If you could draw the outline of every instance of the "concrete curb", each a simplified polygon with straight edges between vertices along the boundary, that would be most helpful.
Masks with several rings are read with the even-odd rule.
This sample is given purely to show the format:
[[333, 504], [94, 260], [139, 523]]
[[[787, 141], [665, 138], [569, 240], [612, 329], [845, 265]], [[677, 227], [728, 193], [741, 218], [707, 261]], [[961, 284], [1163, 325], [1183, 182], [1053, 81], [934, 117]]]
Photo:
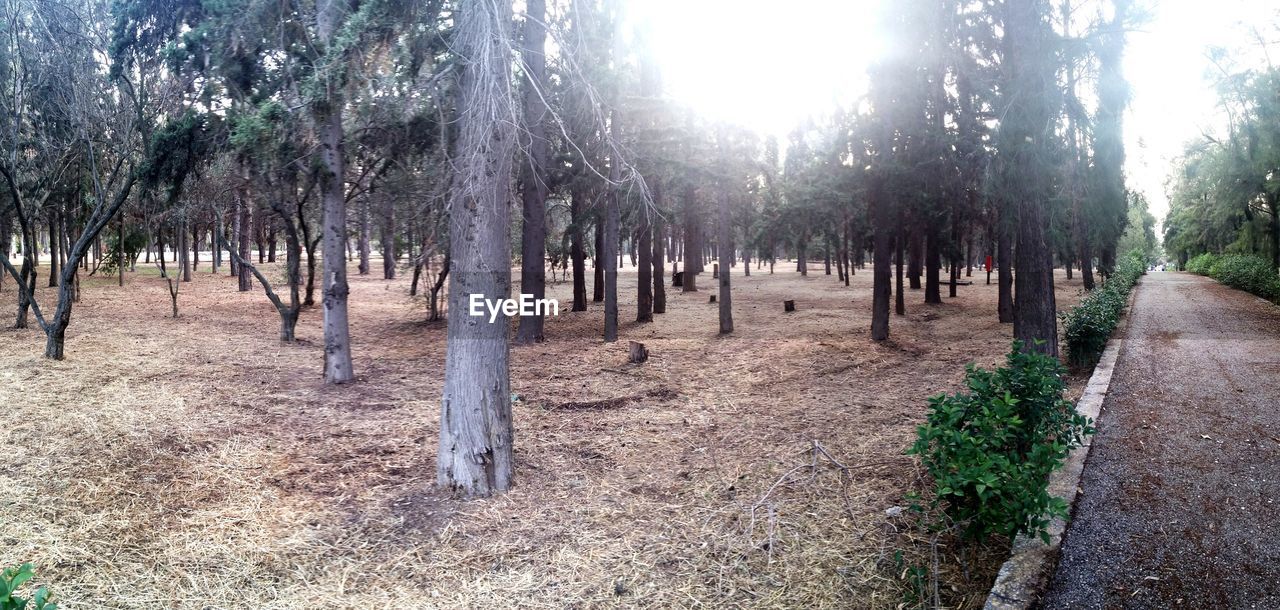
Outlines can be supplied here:
[[[1067, 523], [1062, 519], [1054, 519], [1047, 528], [1051, 540], [1047, 545], [1037, 537], [1018, 536], [1012, 546], [1010, 558], [1002, 565], [984, 606], [985, 610], [1026, 610], [1036, 603], [1046, 587], [1054, 569]], [[1133, 289], [1121, 319], [1108, 342], [1076, 406], [1078, 412], [1096, 421], [1109, 390], [1116, 361], [1123, 345], [1129, 319], [1136, 293], [1141, 284], [1141, 277]], [[1050, 494], [1063, 499], [1072, 507], [1079, 492], [1079, 484], [1091, 444], [1091, 438], [1069, 454], [1062, 467], [1051, 474], [1048, 489]]]

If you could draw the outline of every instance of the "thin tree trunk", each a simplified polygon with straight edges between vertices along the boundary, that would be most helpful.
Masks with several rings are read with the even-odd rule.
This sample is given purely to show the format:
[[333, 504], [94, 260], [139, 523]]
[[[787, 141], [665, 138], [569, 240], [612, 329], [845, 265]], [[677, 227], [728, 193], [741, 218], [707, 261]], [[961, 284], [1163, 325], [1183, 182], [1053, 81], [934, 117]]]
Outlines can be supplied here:
[[889, 205], [884, 192], [883, 177], [873, 174], [870, 179], [869, 192], [869, 203], [872, 214], [874, 236], [873, 237], [873, 295], [871, 336], [873, 340], [882, 341], [889, 338], [889, 311], [892, 285], [891, 266], [893, 233], [894, 229]]
[[392, 199], [387, 198], [383, 210], [380, 237], [381, 253], [383, 264], [384, 280], [393, 280], [396, 276], [397, 255], [396, 250], [396, 226], [395, 211]]
[[242, 263], [249, 261], [251, 256], [252, 236], [252, 206], [247, 189], [243, 189], [241, 197], [238, 252], [241, 262], [237, 266], [238, 288], [241, 293], [252, 289], [252, 272]]
[[653, 292], [653, 270], [652, 257], [654, 245], [652, 227], [648, 218], [642, 218], [637, 243], [638, 256], [637, 261], [637, 322], [652, 322], [654, 313]]
[[[661, 220], [655, 220], [653, 227], [654, 234], [652, 239], [651, 276], [653, 295], [653, 314], [665, 313], [665, 307], [666, 303], [665, 294], [664, 267], [664, 238]], [[661, 203], [661, 191], [659, 186], [655, 186], [654, 193], [655, 201], [659, 206]]]
[[[521, 277], [521, 292], [530, 295], [538, 302], [545, 298], [546, 290], [545, 283], [547, 170], [549, 150], [545, 125], [548, 111], [543, 97], [547, 94], [545, 49], [546, 37], [546, 0], [527, 0], [521, 52], [524, 65], [523, 113], [526, 133], [526, 160], [520, 176], [523, 209]], [[535, 308], [533, 315], [521, 315], [515, 341], [518, 345], [544, 341], [544, 318], [541, 309]]]
[[[348, 317], [349, 286], [347, 281], [346, 256], [346, 207], [344, 182], [346, 158], [342, 118], [343, 100], [338, 88], [330, 88], [325, 99], [312, 104], [312, 113], [317, 132], [321, 165], [319, 183], [322, 206], [323, 278], [324, 379], [327, 384], [339, 384], [354, 380]], [[320, 12], [318, 29], [323, 43], [334, 42], [343, 8], [340, 2], [329, 2]]]
[[593, 302], [603, 302], [605, 289], [604, 282], [604, 267], [610, 264], [610, 258], [605, 256], [604, 233], [604, 215], [598, 209], [595, 215], [595, 237], [593, 262], [594, 266], [593, 291]]
[[359, 215], [358, 252], [358, 275], [368, 275], [370, 270], [371, 241], [371, 218], [369, 197], [362, 193], [359, 197]]
[[719, 278], [719, 331], [721, 335], [732, 333], [734, 329], [731, 304], [731, 274], [730, 270], [733, 257], [733, 248], [729, 247], [732, 228], [728, 193], [722, 192], [719, 197], [719, 234], [716, 241], [723, 246], [718, 248], [720, 269]]
[[586, 219], [583, 210], [583, 204], [586, 194], [581, 186], [577, 182], [571, 187], [570, 216], [570, 224], [571, 241], [570, 254], [572, 260], [573, 276], [573, 302], [571, 311], [586, 311], [587, 307], [585, 276], [585, 255], [584, 239], [582, 227]]

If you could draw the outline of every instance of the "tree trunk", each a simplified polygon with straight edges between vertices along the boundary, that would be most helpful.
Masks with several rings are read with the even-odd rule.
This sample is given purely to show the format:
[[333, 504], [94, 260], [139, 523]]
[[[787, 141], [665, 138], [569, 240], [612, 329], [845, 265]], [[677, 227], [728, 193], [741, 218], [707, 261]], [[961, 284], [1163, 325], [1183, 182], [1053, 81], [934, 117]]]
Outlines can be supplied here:
[[369, 254], [373, 251], [369, 245], [369, 241], [372, 237], [372, 230], [370, 229], [369, 214], [369, 196], [363, 193], [360, 197], [360, 233], [356, 240], [356, 248], [360, 253], [360, 262], [356, 266], [356, 273], [363, 275], [369, 275]]
[[264, 219], [267, 229], [267, 263], [276, 263], [278, 242], [276, 232], [276, 225], [269, 216]]
[[604, 215], [598, 209], [595, 215], [595, 237], [593, 262], [594, 266], [593, 289], [593, 302], [604, 302], [604, 268], [611, 263], [609, 258], [605, 256], [604, 233]]
[[732, 333], [734, 329], [731, 305], [731, 275], [730, 268], [733, 257], [733, 249], [728, 246], [732, 238], [732, 228], [728, 192], [722, 192], [719, 197], [719, 234], [716, 241], [721, 245], [719, 249], [719, 264], [722, 271], [719, 275], [719, 331], [721, 335]]
[[[252, 206], [247, 189], [243, 189], [241, 198], [239, 232], [238, 254], [243, 262], [250, 261], [252, 240]], [[238, 288], [240, 292], [248, 291], [252, 288], [251, 273], [243, 264], [238, 264], [237, 268], [238, 276]]]
[[914, 290], [918, 290], [922, 288], [921, 278], [923, 271], [923, 243], [918, 232], [913, 232], [909, 239], [909, 260], [907, 273], [909, 280], [910, 289]]
[[[665, 306], [664, 255], [664, 238], [662, 229], [661, 220], [655, 220], [653, 227], [651, 266], [651, 276], [653, 295], [653, 314], [665, 313]], [[661, 195], [660, 187], [655, 186], [654, 192], [655, 202], [660, 205]]]
[[1004, 72], [1006, 92], [1010, 101], [1000, 126], [1001, 152], [1007, 151], [1008, 195], [1017, 206], [1017, 240], [1014, 258], [1017, 274], [1014, 304], [1014, 338], [1023, 341], [1025, 351], [1037, 351], [1054, 356], [1058, 355], [1057, 328], [1051, 246], [1047, 236], [1048, 206], [1052, 190], [1049, 166], [1043, 160], [1052, 157], [1052, 114], [1051, 97], [1057, 93], [1055, 89], [1052, 32], [1042, 18], [1038, 2], [1017, 1], [1006, 4]]
[[899, 214], [899, 227], [895, 240], [895, 255], [896, 270], [895, 311], [895, 315], [905, 315], [906, 311], [905, 306], [905, 295], [903, 279], [905, 246], [906, 239], [905, 238], [901, 214]]
[[873, 174], [870, 181], [869, 203], [873, 216], [873, 249], [873, 298], [871, 336], [873, 340], [882, 341], [889, 338], [889, 311], [892, 285], [891, 266], [893, 233], [894, 229], [888, 202], [885, 197], [883, 178]]
[[586, 196], [585, 190], [575, 181], [571, 188], [570, 212], [571, 216], [570, 224], [571, 242], [570, 255], [572, 260], [573, 276], [573, 302], [571, 311], [587, 311], [585, 276], [585, 250], [582, 226], [586, 219], [583, 210], [583, 203]]
[[1004, 201], [1005, 210], [1001, 210], [997, 238], [996, 259], [998, 291], [998, 318], [1001, 323], [1012, 323], [1014, 319], [1013, 284], [1012, 266], [1013, 262], [1012, 230], [1013, 218], [1005, 218], [1010, 215], [1007, 208], [1010, 204]]
[[[549, 144], [546, 138], [546, 122], [548, 110], [543, 96], [547, 94], [545, 46], [546, 40], [546, 0], [527, 0], [522, 42], [525, 83], [523, 94], [523, 112], [526, 134], [524, 138], [525, 160], [520, 178], [523, 209], [521, 277], [521, 293], [531, 295], [539, 302], [545, 298], [546, 209]], [[541, 310], [537, 307], [532, 315], [521, 315], [515, 341], [518, 345], [544, 341], [544, 318]]]
[[463, 0], [457, 14], [454, 44], [463, 65], [459, 86], [459, 118], [456, 174], [450, 210], [450, 247], [452, 264], [458, 267], [449, 277], [449, 344], [446, 354], [444, 387], [441, 408], [437, 479], [440, 487], [455, 489], [469, 496], [487, 496], [510, 488], [513, 470], [513, 433], [509, 376], [508, 318], [500, 312], [495, 321], [467, 316], [469, 294], [489, 299], [507, 299], [510, 294], [508, 183], [516, 142], [515, 126], [508, 117], [515, 111], [511, 91], [506, 29], [512, 21], [512, 4], [477, 0]]
[[925, 227], [925, 302], [931, 304], [938, 304], [942, 302], [940, 294], [940, 277], [941, 257], [939, 240], [936, 227]]
[[188, 246], [188, 232], [185, 217], [176, 229], [178, 241], [176, 248], [179, 258], [178, 262], [180, 267], [180, 280], [183, 282], [191, 282], [191, 264]]
[[638, 255], [637, 260], [637, 322], [652, 322], [654, 313], [653, 298], [653, 268], [652, 259], [654, 244], [652, 229], [650, 218], [644, 217], [641, 221], [637, 242]]
[[[395, 280], [397, 259], [396, 248], [396, 224], [394, 200], [388, 197], [384, 202], [382, 213], [380, 237], [381, 253], [383, 264], [384, 280]], [[372, 186], [370, 192], [372, 193]]]
[[48, 230], [49, 231], [50, 269], [48, 281], [48, 287], [57, 287], [58, 283], [59, 263], [60, 263], [59, 250], [60, 240], [58, 236], [58, 213], [56, 209], [51, 212]]
[[685, 257], [681, 288], [684, 293], [697, 292], [696, 277], [701, 268], [701, 264], [699, 260], [700, 244], [696, 213], [696, 188], [691, 184], [686, 186], [683, 204], [684, 208], [683, 213], [684, 219], [682, 248]]
[[[620, 236], [620, 188], [621, 172], [620, 159], [615, 157], [610, 160], [609, 176], [610, 180], [609, 192], [606, 198], [606, 213], [604, 243], [606, 248], [603, 258], [606, 267], [604, 271], [605, 283], [605, 317], [604, 342], [616, 342], [618, 335], [618, 293], [617, 289], [618, 269], [621, 265]], [[614, 107], [610, 123], [611, 138], [615, 142], [621, 142], [621, 111]], [[613, 265], [614, 258], [618, 259], [618, 266]]]
[[[348, 317], [349, 288], [346, 265], [347, 220], [344, 182], [345, 172], [345, 147], [342, 117], [344, 102], [338, 87], [330, 87], [324, 99], [313, 102], [312, 113], [317, 132], [321, 165], [319, 184], [322, 209], [323, 273], [322, 277], [324, 346], [324, 380], [331, 385], [354, 380]], [[334, 43], [344, 8], [340, 2], [328, 2], [318, 13], [318, 29], [321, 40], [326, 45]]]

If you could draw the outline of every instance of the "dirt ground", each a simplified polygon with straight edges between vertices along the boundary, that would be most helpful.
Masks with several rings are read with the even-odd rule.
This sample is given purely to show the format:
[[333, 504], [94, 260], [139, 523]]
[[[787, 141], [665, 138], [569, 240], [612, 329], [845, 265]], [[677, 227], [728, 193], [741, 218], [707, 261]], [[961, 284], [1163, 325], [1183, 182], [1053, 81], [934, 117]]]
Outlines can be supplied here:
[[1280, 496], [1280, 440], [1277, 404], [1280, 388], [1280, 317], [1273, 304], [1205, 278], [1183, 273], [1148, 273], [1137, 293], [1125, 340], [1081, 481], [1082, 489], [1044, 608], [1280, 608], [1280, 529], [1276, 528], [1275, 503]]
[[[0, 402], [7, 415], [0, 436], [8, 450], [0, 466], [0, 564], [31, 561], [68, 608], [450, 608], [729, 607], [892, 608], [903, 602], [904, 582], [892, 555], [906, 534], [884, 511], [900, 504], [919, 474], [904, 452], [925, 412], [927, 395], [959, 389], [965, 363], [998, 364], [1008, 347], [1012, 329], [995, 321], [996, 288], [979, 277], [942, 305], [926, 306], [919, 290], [908, 295], [909, 315], [893, 318], [891, 342], [869, 341], [870, 269], [859, 271], [848, 289], [819, 269], [804, 279], [782, 262], [776, 271], [733, 269], [736, 333], [720, 338], [707, 273], [696, 295], [668, 291], [668, 312], [649, 325], [624, 324], [619, 344], [601, 343], [602, 305], [571, 314], [568, 282], [549, 289], [565, 309], [547, 323], [547, 343], [512, 349], [518, 487], [497, 498], [462, 502], [432, 490], [446, 326], [426, 323], [425, 302], [407, 297], [408, 280], [352, 275], [352, 336], [358, 383], [335, 388], [322, 385], [320, 309], [304, 312], [294, 346], [277, 342], [278, 318], [260, 290], [239, 294], [233, 279], [201, 269], [180, 294], [181, 318], [171, 319], [167, 287], [152, 267], [128, 276], [124, 289], [107, 279], [87, 279], [69, 331], [66, 361], [45, 361], [39, 330], [0, 330]], [[966, 566], [942, 549], [947, 596], [957, 607], [979, 607], [1001, 556], [996, 551]], [[625, 366], [627, 338], [647, 343], [653, 358], [641, 367]], [[1058, 306], [1075, 303], [1080, 286], [1058, 274]], [[0, 312], [12, 312], [15, 295], [11, 280], [0, 294]], [[622, 320], [634, 318], [634, 294], [622, 291]], [[634, 286], [634, 269], [627, 268], [618, 285]], [[796, 299], [798, 312], [783, 314], [782, 300]]]

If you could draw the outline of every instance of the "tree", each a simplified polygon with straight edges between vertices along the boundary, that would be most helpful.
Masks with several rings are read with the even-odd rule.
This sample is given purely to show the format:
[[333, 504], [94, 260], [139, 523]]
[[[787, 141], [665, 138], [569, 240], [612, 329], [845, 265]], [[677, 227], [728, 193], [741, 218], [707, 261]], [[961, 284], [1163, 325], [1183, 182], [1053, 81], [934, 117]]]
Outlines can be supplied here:
[[450, 255], [453, 271], [449, 276], [449, 339], [446, 357], [437, 475], [439, 485], [473, 496], [487, 496], [510, 488], [514, 463], [509, 374], [508, 320], [499, 314], [494, 321], [465, 315], [471, 295], [490, 300], [510, 298], [510, 273], [508, 185], [516, 143], [515, 118], [519, 112], [512, 95], [507, 50], [511, 42], [506, 29], [512, 20], [511, 4], [475, 0], [460, 1], [454, 43], [463, 66], [459, 84], [457, 145], [454, 163], [456, 168], [450, 205]]
[[[549, 144], [546, 136], [547, 104], [545, 43], [546, 39], [546, 0], [528, 0], [523, 30], [522, 66], [524, 73], [523, 112], [526, 136], [521, 148], [527, 151], [520, 176], [520, 185], [523, 207], [521, 266], [521, 291], [539, 301], [545, 298], [546, 202], [548, 187], [547, 161]], [[544, 322], [542, 312], [538, 310], [530, 315], [521, 315], [515, 341], [518, 345], [542, 341]]]
[[1024, 348], [1056, 356], [1058, 352], [1056, 311], [1053, 278], [1052, 249], [1047, 237], [1048, 206], [1052, 197], [1051, 156], [1057, 103], [1056, 78], [1057, 68], [1051, 29], [1046, 21], [1047, 9], [1044, 0], [1008, 0], [1004, 7], [1004, 51], [1002, 59], [1003, 115], [997, 133], [999, 154], [1004, 157], [1001, 186], [1016, 206], [1017, 220], [1015, 267], [1017, 274], [1014, 299], [1014, 338], [1024, 342]]

